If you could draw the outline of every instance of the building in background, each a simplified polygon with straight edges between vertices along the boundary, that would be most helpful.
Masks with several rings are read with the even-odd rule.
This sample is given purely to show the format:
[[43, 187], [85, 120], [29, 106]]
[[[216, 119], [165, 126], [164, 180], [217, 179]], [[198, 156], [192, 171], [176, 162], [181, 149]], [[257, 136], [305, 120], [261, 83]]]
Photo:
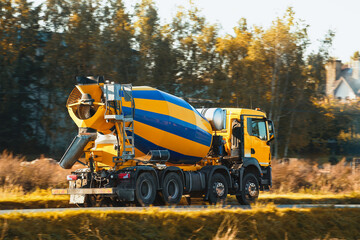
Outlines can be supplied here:
[[349, 64], [342, 64], [341, 60], [333, 60], [327, 63], [325, 67], [326, 69], [326, 95], [331, 99], [338, 99], [344, 102], [355, 100], [360, 98], [360, 69], [359, 71], [360, 63], [360, 58], [356, 58], [351, 60]]

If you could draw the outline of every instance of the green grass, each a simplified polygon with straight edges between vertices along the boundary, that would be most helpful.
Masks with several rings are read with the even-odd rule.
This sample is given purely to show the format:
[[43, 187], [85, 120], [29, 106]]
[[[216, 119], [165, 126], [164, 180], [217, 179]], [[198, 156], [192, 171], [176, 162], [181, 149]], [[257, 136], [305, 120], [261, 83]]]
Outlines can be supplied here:
[[357, 239], [360, 235], [360, 229], [357, 225], [360, 221], [360, 209], [336, 209], [332, 208], [322, 209], [278, 209], [272, 206], [256, 207], [251, 210], [212, 209], [192, 212], [177, 212], [171, 209], [163, 210], [158, 209], [131, 211], [96, 211], [82, 210], [61, 212], [14, 214], [0, 215], [0, 239], [113, 239], [327, 239], [331, 238], [350, 239]]

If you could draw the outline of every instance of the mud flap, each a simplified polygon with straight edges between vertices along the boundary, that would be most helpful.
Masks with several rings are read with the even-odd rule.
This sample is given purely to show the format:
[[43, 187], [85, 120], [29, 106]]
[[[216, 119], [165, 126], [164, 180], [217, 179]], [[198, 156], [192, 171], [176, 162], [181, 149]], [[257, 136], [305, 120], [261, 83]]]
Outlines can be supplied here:
[[115, 190], [117, 197], [118, 195], [119, 200], [126, 201], [134, 201], [135, 197], [134, 198], [135, 193], [134, 195], [134, 190], [132, 189], [117, 189]]

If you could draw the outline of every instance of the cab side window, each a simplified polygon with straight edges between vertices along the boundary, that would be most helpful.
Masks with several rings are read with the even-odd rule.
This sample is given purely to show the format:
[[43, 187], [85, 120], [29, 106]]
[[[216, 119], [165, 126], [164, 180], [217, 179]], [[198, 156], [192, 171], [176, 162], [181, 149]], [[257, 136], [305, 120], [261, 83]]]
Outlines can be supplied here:
[[261, 119], [251, 119], [251, 135], [260, 138], [262, 140], [267, 140], [267, 137], [266, 124], [265, 120]]
[[253, 118], [252, 120], [251, 129], [252, 129], [251, 131], [251, 135], [254, 136], [259, 137], [259, 126], [257, 121], [255, 119], [255, 122]]

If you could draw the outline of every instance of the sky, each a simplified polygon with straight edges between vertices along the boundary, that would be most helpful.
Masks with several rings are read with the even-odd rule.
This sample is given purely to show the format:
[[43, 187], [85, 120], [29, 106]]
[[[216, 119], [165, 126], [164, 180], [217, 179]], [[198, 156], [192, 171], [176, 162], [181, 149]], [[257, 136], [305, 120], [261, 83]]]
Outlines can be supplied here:
[[[308, 33], [311, 43], [309, 51], [316, 50], [319, 45], [318, 40], [323, 38], [329, 29], [335, 31], [335, 37], [333, 42], [333, 46], [330, 52], [332, 56], [345, 62], [349, 61], [350, 57], [356, 51], [360, 51], [360, 33], [358, 19], [360, 7], [360, 0], [257, 0], [193, 0], [209, 23], [218, 23], [222, 27], [221, 34], [233, 33], [233, 29], [241, 18], [246, 18], [249, 25], [254, 25], [266, 27], [270, 26], [273, 20], [284, 15], [287, 8], [292, 6], [296, 14], [295, 17], [304, 20], [306, 24], [310, 25]], [[158, 12], [162, 23], [169, 22], [175, 14], [178, 6], [189, 6], [189, 0], [154, 0], [158, 8]], [[123, 0], [128, 10], [132, 12], [133, 6], [140, 0]], [[45, 0], [35, 0], [37, 3]]]

